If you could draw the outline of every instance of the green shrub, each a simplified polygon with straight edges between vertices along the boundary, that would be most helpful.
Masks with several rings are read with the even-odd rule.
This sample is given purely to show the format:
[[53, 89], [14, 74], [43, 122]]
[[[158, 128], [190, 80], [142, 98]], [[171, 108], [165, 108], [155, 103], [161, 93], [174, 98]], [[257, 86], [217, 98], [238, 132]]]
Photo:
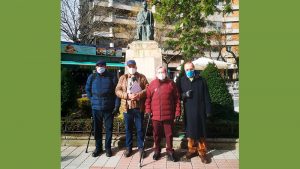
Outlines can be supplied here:
[[86, 97], [82, 98], [78, 98], [77, 101], [78, 109], [77, 113], [79, 114], [80, 118], [87, 118], [92, 116], [91, 112], [92, 112], [90, 100]]
[[211, 98], [212, 110], [213, 117], [220, 119], [237, 120], [238, 116], [234, 111], [233, 101], [232, 97], [229, 92], [224, 79], [221, 76], [216, 66], [215, 65], [210, 63], [201, 74], [206, 80], [207, 82], [210, 95]]
[[90, 131], [92, 126], [91, 125], [91, 120], [90, 118], [86, 119], [74, 119], [64, 118], [66, 119], [62, 119], [61, 125], [61, 129], [63, 133], [65, 129], [67, 132], [82, 131], [86, 132]]
[[73, 110], [76, 106], [76, 86], [74, 80], [73, 80], [71, 72], [65, 68], [64, 68], [61, 73], [61, 115], [64, 116], [68, 115], [69, 112]]

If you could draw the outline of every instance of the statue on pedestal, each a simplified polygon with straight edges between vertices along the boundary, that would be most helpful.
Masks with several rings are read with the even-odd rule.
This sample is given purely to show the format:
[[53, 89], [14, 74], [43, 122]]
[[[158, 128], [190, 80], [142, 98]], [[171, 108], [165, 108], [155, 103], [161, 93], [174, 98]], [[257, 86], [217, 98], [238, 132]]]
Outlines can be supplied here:
[[141, 4], [143, 4], [143, 9], [138, 13], [136, 21], [137, 25], [137, 32], [136, 39], [139, 40], [145, 41], [148, 40], [154, 40], [154, 19], [153, 15], [151, 11], [147, 9], [148, 6], [146, 1], [145, 1]]

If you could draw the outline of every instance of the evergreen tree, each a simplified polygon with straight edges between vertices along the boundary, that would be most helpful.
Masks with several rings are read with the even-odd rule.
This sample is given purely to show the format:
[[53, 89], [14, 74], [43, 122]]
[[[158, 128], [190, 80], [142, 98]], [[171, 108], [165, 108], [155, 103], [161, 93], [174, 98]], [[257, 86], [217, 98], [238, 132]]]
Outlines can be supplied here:
[[212, 113], [213, 113], [215, 117], [225, 119], [231, 119], [233, 114], [235, 114], [234, 111], [233, 100], [231, 95], [229, 92], [225, 82], [225, 79], [222, 78], [215, 64], [210, 63], [207, 66], [201, 73], [201, 76], [204, 77], [207, 82], [208, 87], [211, 99], [212, 107]]

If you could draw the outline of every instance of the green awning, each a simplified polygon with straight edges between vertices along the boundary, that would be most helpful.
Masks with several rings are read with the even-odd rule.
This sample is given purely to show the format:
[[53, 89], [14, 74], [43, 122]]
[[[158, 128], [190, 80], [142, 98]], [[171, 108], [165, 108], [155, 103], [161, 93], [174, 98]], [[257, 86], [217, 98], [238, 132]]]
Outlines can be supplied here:
[[[61, 61], [61, 64], [70, 65], [84, 65], [95, 66], [96, 62], [83, 62], [67, 61]], [[125, 67], [125, 64], [123, 63], [106, 63], [107, 66], [112, 67]]]

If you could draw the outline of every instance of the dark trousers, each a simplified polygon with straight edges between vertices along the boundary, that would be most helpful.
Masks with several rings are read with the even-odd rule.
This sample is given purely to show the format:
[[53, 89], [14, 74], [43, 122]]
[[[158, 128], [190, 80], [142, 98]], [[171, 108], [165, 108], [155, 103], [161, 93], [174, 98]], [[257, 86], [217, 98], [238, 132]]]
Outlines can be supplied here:
[[103, 121], [104, 119], [105, 130], [106, 134], [105, 143], [105, 149], [111, 149], [112, 136], [113, 124], [113, 117], [112, 110], [110, 111], [102, 111], [93, 109], [92, 111], [93, 115], [94, 123], [94, 135], [96, 143], [96, 149], [102, 149], [102, 133]]
[[166, 149], [167, 152], [174, 152], [173, 147], [173, 138], [172, 131], [173, 121], [171, 120], [164, 121], [160, 121], [152, 120], [153, 127], [153, 131], [154, 143], [155, 144], [154, 147], [155, 152], [161, 152], [160, 142], [161, 142], [162, 135], [163, 129], [165, 134], [167, 146]]
[[125, 125], [126, 139], [126, 147], [130, 149], [132, 148], [132, 137], [133, 129], [133, 125], [134, 123], [137, 131], [137, 137], [138, 149], [143, 148], [143, 137], [144, 139], [143, 132], [143, 125], [144, 113], [142, 112], [138, 109], [129, 109], [128, 112], [123, 112]]

